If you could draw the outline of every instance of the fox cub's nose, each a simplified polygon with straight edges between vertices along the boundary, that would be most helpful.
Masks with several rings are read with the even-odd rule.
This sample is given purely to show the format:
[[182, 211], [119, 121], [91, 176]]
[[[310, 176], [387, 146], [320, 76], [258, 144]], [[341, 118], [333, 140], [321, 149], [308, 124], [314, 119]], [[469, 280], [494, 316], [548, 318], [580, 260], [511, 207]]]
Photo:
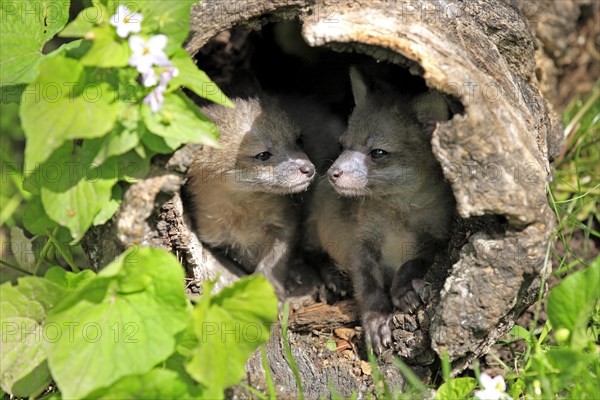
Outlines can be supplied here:
[[343, 175], [343, 171], [341, 169], [337, 168], [331, 168], [328, 172], [329, 179], [334, 182], [338, 179]]
[[313, 165], [311, 163], [305, 162], [307, 163], [301, 163], [299, 169], [299, 170], [302, 174], [307, 176], [307, 178], [312, 178], [312, 177], [315, 173], [315, 169]]

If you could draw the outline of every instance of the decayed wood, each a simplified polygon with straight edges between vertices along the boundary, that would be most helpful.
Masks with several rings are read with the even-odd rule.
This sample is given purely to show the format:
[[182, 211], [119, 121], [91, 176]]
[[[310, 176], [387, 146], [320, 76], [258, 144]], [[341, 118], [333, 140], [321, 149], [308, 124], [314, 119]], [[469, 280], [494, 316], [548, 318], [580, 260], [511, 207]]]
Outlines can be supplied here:
[[[438, 257], [427, 278], [431, 284], [422, 296], [426, 306], [415, 316], [397, 317], [394, 347], [380, 358], [385, 361], [398, 354], [411, 364], [430, 365], [438, 353], [448, 352], [455, 374], [484, 353], [511, 327], [517, 315], [537, 297], [548, 242], [555, 223], [547, 203], [545, 188], [551, 177], [550, 158], [558, 152], [562, 137], [560, 120], [543, 94], [553, 96], [571, 42], [552, 32], [574, 33], [580, 4], [591, 1], [563, 2], [496, 0], [445, 1], [413, 0], [405, 2], [358, 0], [319, 2], [312, 0], [261, 0], [249, 1], [205, 0], [193, 8], [187, 51], [194, 55], [212, 37], [235, 26], [258, 30], [268, 20], [300, 18], [304, 39], [312, 46], [324, 46], [340, 51], [358, 52], [398, 64], [423, 78], [428, 86], [454, 96], [464, 105], [464, 112], [438, 127], [432, 137], [433, 150], [453, 188], [459, 214], [448, 253]], [[150, 177], [131, 186], [118, 213], [107, 225], [94, 229], [83, 242], [88, 256], [95, 266], [102, 266], [129, 244], [165, 247], [179, 256], [196, 281], [220, 275], [219, 288], [235, 280], [239, 272], [231, 264], [226, 266], [203, 247], [191, 229], [178, 194], [195, 148], [186, 146], [169, 161], [156, 162]], [[330, 306], [316, 305], [298, 309], [291, 317], [289, 337], [307, 397], [328, 396], [330, 386], [345, 396], [373, 391], [372, 380], [358, 360], [346, 353], [327, 352], [324, 337], [315, 336], [315, 331], [329, 332], [338, 325], [355, 326], [350, 302]], [[295, 397], [296, 391], [293, 375], [284, 356], [280, 331], [274, 327], [274, 336], [267, 346], [267, 358], [280, 397]], [[259, 354], [248, 361], [248, 383], [264, 388], [264, 373]], [[384, 363], [381, 368], [389, 383], [402, 385], [402, 378]]]
[[294, 331], [308, 331], [328, 329], [333, 329], [358, 323], [358, 319], [356, 307], [354, 301], [348, 300], [337, 302], [334, 306], [323, 303], [318, 303], [302, 308], [290, 316], [289, 321], [289, 328]]

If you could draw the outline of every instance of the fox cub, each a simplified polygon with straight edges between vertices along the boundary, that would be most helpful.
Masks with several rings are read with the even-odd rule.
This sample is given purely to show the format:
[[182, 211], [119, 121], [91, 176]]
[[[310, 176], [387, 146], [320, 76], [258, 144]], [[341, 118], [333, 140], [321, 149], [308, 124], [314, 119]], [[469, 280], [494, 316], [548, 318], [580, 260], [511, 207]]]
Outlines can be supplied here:
[[454, 197], [431, 150], [431, 135], [438, 121], [447, 120], [450, 116], [447, 104], [440, 94], [433, 92], [410, 97], [405, 97], [369, 79], [353, 67], [350, 74], [355, 107], [349, 119], [347, 129], [340, 138], [342, 152], [327, 172], [327, 177], [318, 182], [310, 207], [307, 236], [315, 241], [308, 246], [326, 251], [337, 266], [350, 275], [367, 342], [379, 353], [391, 343], [390, 319], [394, 306], [408, 312], [413, 311], [419, 304], [417, 292], [436, 252], [447, 243], [454, 207]]
[[237, 262], [249, 273], [257, 272], [266, 276], [274, 286], [280, 298], [285, 296], [286, 265], [297, 240], [296, 234], [301, 212], [290, 195], [307, 189], [315, 177], [315, 168], [302, 149], [300, 143], [300, 131], [271, 97], [261, 96], [260, 98], [234, 99], [235, 108], [231, 109], [216, 105], [206, 107], [201, 110], [218, 126], [222, 146], [218, 148], [203, 146], [197, 155], [190, 169], [186, 191], [191, 204], [194, 223], [200, 240], [211, 247], [221, 250]]

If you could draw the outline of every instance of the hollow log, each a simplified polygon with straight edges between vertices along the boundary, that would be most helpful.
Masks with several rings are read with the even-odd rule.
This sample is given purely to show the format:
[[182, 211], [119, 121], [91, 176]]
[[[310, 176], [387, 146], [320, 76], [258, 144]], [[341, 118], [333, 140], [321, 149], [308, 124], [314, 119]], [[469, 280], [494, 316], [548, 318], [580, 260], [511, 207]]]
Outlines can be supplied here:
[[[458, 99], [464, 109], [433, 132], [432, 149], [453, 189], [457, 205], [457, 217], [447, 253], [438, 256], [426, 279], [431, 284], [421, 295], [426, 305], [414, 315], [396, 315], [393, 346], [380, 357], [381, 370], [389, 383], [403, 384], [402, 376], [386, 362], [399, 355], [426, 379], [428, 368], [444, 352], [448, 354], [455, 375], [484, 353], [513, 326], [515, 318], [536, 299], [543, 277], [549, 273], [544, 262], [555, 224], [546, 196], [546, 187], [552, 176], [551, 161], [562, 141], [562, 127], [551, 103], [563, 104], [544, 95], [555, 96], [564, 57], [575, 30], [581, 8], [592, 1], [440, 0], [381, 1], [357, 0], [318, 2], [307, 0], [280, 0], [248, 1], [206, 0], [193, 7], [187, 51], [195, 55], [214, 37], [233, 28], [259, 30], [268, 22], [295, 19], [301, 24], [302, 36], [308, 45], [346, 53], [359, 53], [403, 67], [424, 80], [427, 86]], [[203, 247], [192, 230], [179, 193], [196, 147], [187, 145], [169, 158], [156, 158], [150, 176], [128, 187], [121, 210], [106, 225], [92, 229], [82, 242], [92, 265], [100, 268], [129, 244], [166, 248], [176, 254], [188, 269], [190, 290], [197, 291], [201, 280], [219, 278], [217, 290], [234, 281], [241, 272]], [[352, 305], [330, 310], [302, 308], [311, 301], [304, 298], [305, 303], [297, 303], [290, 320], [290, 340], [307, 397], [329, 396], [330, 386], [343, 396], [374, 391], [369, 368], [358, 358], [361, 332]], [[296, 397], [295, 380], [284, 355], [280, 331], [276, 328], [267, 348], [268, 364], [281, 397]], [[265, 388], [260, 354], [248, 361], [248, 384]], [[333, 338], [344, 344], [337, 353], [326, 349], [326, 341]], [[345, 327], [357, 333], [341, 339], [334, 330]], [[569, 33], [566, 38], [551, 32]], [[313, 290], [307, 298], [318, 297]]]

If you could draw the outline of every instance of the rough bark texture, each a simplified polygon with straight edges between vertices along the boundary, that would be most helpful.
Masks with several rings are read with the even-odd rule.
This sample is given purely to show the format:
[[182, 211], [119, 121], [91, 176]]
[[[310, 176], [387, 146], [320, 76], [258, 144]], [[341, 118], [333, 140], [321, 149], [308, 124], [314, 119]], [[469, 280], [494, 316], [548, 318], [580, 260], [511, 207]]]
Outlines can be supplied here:
[[[562, 137], [560, 120], [543, 94], [560, 107], [557, 84], [573, 56], [571, 46], [577, 35], [577, 20], [584, 1], [536, 1], [486, 0], [454, 1], [450, 0], [397, 2], [362, 0], [319, 3], [308, 0], [232, 1], [206, 0], [192, 9], [192, 33], [186, 50], [196, 54], [212, 37], [235, 26], [257, 30], [268, 20], [300, 18], [304, 40], [311, 46], [324, 46], [343, 52], [357, 52], [404, 66], [414, 74], [422, 76], [428, 86], [454, 96], [464, 107], [464, 112], [438, 127], [433, 136], [433, 150], [453, 188], [459, 214], [448, 253], [439, 257], [427, 278], [432, 284], [422, 296], [427, 305], [414, 316], [397, 315], [394, 336], [396, 344], [381, 357], [383, 372], [390, 383], [402, 384], [402, 377], [384, 362], [397, 354], [413, 365], [427, 366], [446, 350], [457, 374], [485, 352], [511, 327], [519, 313], [533, 302], [539, 289], [548, 243], [555, 226], [546, 198], [546, 184], [551, 180], [550, 158], [558, 153]], [[173, 251], [189, 269], [192, 286], [221, 272], [218, 289], [235, 279], [239, 271], [217, 259], [202, 246], [190, 228], [179, 193], [194, 147], [185, 147], [168, 160], [157, 160], [151, 176], [129, 187], [120, 211], [109, 223], [88, 233], [84, 244], [92, 264], [102, 266], [129, 244], [160, 247]], [[346, 398], [354, 391], [362, 393], [374, 391], [369, 371], [360, 360], [342, 351], [336, 354], [326, 349], [324, 337], [337, 337], [334, 328], [348, 326], [361, 336], [352, 307], [347, 304], [334, 310], [296, 309], [292, 315], [290, 339], [308, 399], [329, 394], [329, 384]], [[296, 391], [293, 375], [285, 359], [280, 334], [276, 329], [267, 349], [269, 365], [280, 396], [293, 398]], [[248, 362], [248, 384], [265, 388], [260, 354]], [[594, 60], [585, 60], [587, 70]], [[346, 343], [362, 343], [349, 338]], [[591, 8], [596, 19], [598, 9]]]

